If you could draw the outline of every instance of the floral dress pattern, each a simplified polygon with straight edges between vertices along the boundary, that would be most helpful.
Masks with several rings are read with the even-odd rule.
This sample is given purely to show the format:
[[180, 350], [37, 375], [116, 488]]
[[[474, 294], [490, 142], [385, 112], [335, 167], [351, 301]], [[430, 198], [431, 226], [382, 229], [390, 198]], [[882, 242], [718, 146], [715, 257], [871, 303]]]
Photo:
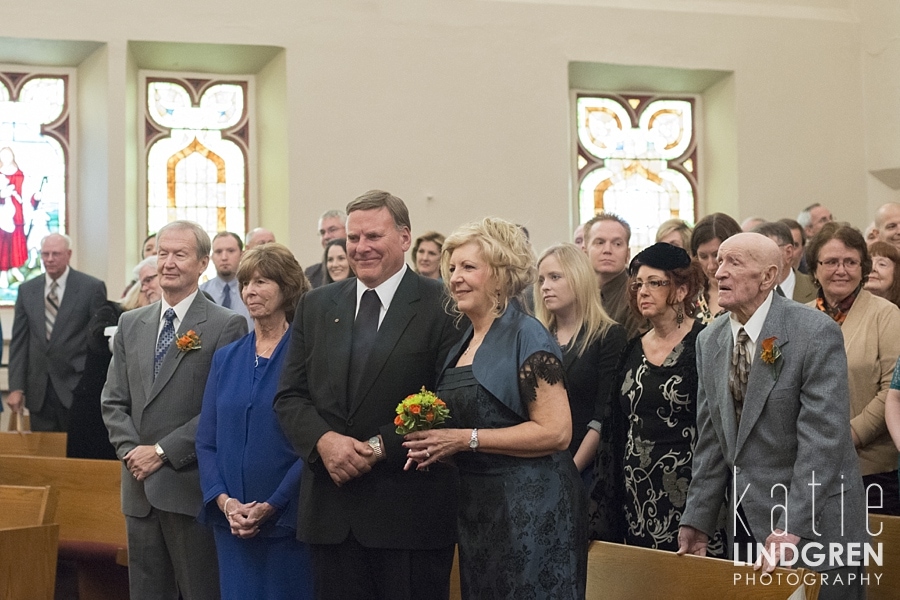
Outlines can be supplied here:
[[[692, 475], [692, 462], [696, 433], [697, 378], [694, 347], [697, 334], [704, 328], [700, 322], [695, 322], [690, 333], [678, 344], [660, 365], [649, 363], [638, 338], [633, 339], [623, 352], [618, 385], [614, 390], [614, 406], [609, 418], [604, 419], [602, 437], [613, 441], [601, 448], [607, 468], [616, 467], [610, 472], [620, 483], [614, 493], [602, 498], [605, 514], [601, 517], [607, 521], [620, 520], [612, 528], [602, 527], [604, 534], [593, 536], [643, 547], [673, 551], [678, 547], [678, 529]], [[724, 556], [724, 531], [719, 531], [710, 542], [709, 555]], [[601, 492], [596, 488], [593, 494], [595, 512]], [[594, 514], [592, 528], [597, 532], [598, 515]]]
[[[485, 600], [503, 598], [530, 599], [553, 598], [584, 598], [586, 581], [587, 513], [582, 483], [570, 454], [563, 451], [539, 458], [526, 458], [476, 452], [459, 453], [455, 456], [460, 475], [460, 510], [458, 528], [462, 598]], [[522, 423], [521, 418], [478, 383], [470, 367], [448, 368], [438, 387], [438, 393], [450, 409], [453, 427], [502, 428]], [[547, 379], [548, 369], [556, 368], [556, 377], [563, 378], [562, 366], [552, 356], [554, 365], [525, 364], [538, 378]], [[536, 382], [528, 373], [520, 372], [520, 388], [524, 400], [533, 402]]]

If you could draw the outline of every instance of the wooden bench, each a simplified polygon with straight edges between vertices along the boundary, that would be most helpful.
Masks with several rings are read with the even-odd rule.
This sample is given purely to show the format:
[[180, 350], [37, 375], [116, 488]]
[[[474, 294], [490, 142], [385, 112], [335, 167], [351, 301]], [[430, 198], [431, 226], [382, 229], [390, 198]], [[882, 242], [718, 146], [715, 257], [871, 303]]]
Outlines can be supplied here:
[[67, 434], [55, 432], [1, 432], [0, 437], [0, 455], [6, 454], [40, 456], [65, 457], [67, 450]]
[[0, 584], [0, 600], [18, 600], [24, 598], [50, 600], [54, 598], [58, 546], [59, 526], [53, 522], [56, 492], [51, 487], [0, 486]]
[[83, 600], [94, 598], [111, 599], [128, 599], [127, 569], [116, 562], [126, 555], [127, 543], [124, 517], [121, 511], [120, 494], [120, 462], [114, 461], [11, 455], [0, 455], [0, 484], [9, 485], [51, 486], [58, 491], [56, 522], [59, 526], [59, 559], [74, 561], [78, 567], [79, 597]]
[[674, 553], [595, 541], [589, 547], [588, 564], [587, 599], [613, 600], [639, 598], [665, 598], [669, 600], [696, 600], [700, 598], [713, 598], [720, 600], [786, 600], [804, 583], [806, 600], [814, 600], [818, 597], [820, 582], [817, 574], [807, 570], [778, 568], [765, 580], [750, 566], [737, 566], [730, 561], [694, 556], [679, 556]]

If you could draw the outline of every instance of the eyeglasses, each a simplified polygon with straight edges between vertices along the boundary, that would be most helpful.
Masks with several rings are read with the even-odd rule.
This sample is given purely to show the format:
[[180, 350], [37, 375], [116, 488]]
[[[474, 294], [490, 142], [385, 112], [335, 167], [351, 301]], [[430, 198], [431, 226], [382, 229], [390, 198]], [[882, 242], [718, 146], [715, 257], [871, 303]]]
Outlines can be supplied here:
[[862, 261], [855, 259], [829, 259], [824, 261], [818, 261], [818, 264], [831, 271], [836, 270], [839, 266], [843, 266], [845, 270], [850, 271], [857, 269], [860, 265]]
[[647, 286], [651, 291], [655, 291], [661, 287], [669, 286], [671, 282], [669, 280], [653, 279], [645, 282], [635, 281], [630, 284], [630, 288], [632, 292], [639, 292], [643, 286]]
[[155, 275], [148, 276], [144, 278], [140, 281], [141, 286], [143, 287], [148, 285], [152, 283], [158, 276], [158, 274], [153, 274]]

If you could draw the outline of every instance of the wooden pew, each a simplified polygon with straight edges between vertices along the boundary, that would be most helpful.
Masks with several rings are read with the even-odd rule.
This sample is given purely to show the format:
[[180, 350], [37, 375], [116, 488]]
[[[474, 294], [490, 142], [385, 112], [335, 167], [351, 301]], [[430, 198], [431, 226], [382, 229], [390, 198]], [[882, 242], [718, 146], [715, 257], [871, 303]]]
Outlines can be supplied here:
[[75, 561], [78, 567], [79, 597], [83, 600], [92, 598], [115, 599], [128, 597], [127, 569], [116, 563], [117, 555], [121, 555], [127, 547], [124, 516], [121, 511], [120, 496], [120, 462], [111, 461], [28, 456], [0, 455], [0, 484], [15, 485], [51, 486], [58, 491], [56, 518], [59, 528], [59, 559]]
[[54, 596], [58, 545], [59, 526], [53, 522], [56, 492], [49, 487], [5, 486], [0, 485], [0, 571], [0, 600], [18, 600], [24, 598], [52, 600]]
[[751, 566], [736, 566], [730, 561], [694, 556], [678, 556], [674, 553], [595, 541], [589, 547], [588, 564], [587, 599], [619, 600], [638, 598], [665, 598], [669, 600], [696, 600], [700, 598], [714, 598], [718, 600], [785, 600], [793, 594], [802, 582], [805, 586], [805, 600], [816, 600], [820, 586], [818, 575], [810, 571], [779, 568], [774, 571], [771, 579], [762, 580], [759, 572], [754, 572]]
[[[874, 544], [881, 543], [883, 551], [883, 563], [881, 567], [871, 564], [866, 568], [869, 576], [869, 585], [867, 593], [868, 600], [895, 600], [900, 594], [900, 517], [869, 514], [869, 530], [873, 535], [871, 542]], [[875, 578], [876, 573], [881, 578]]]
[[0, 432], [0, 455], [6, 454], [40, 456], [66, 457], [67, 434], [55, 432]]

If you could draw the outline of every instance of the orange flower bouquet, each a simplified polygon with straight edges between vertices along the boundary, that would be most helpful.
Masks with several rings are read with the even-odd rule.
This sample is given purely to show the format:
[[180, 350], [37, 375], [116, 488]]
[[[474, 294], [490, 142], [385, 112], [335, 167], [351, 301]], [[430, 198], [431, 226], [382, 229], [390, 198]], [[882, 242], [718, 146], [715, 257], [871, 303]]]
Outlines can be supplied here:
[[432, 392], [426, 390], [424, 385], [419, 392], [406, 397], [396, 408], [397, 415], [394, 420], [397, 434], [404, 435], [416, 431], [428, 430], [442, 425], [446, 420], [450, 418], [449, 411], [445, 403]]
[[188, 352], [192, 350], [197, 350], [201, 349], [201, 340], [198, 334], [194, 330], [190, 330], [176, 339], [176, 346], [180, 352]]

